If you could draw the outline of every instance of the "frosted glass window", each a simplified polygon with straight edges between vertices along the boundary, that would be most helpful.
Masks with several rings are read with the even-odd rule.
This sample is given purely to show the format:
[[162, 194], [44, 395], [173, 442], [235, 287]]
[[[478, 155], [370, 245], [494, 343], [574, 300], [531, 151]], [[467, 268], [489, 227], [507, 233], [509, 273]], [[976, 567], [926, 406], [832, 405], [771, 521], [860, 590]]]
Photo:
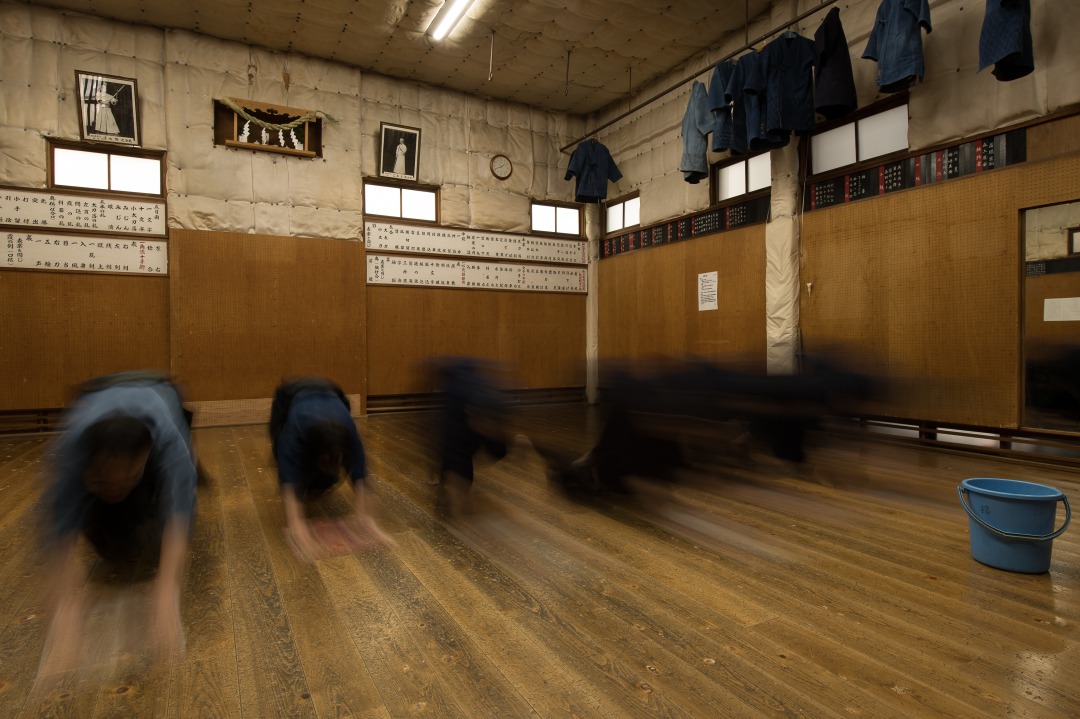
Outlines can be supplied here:
[[625, 208], [624, 223], [625, 227], [635, 226], [640, 224], [640, 197], [636, 197], [628, 200], [624, 203]]
[[607, 207], [606, 218], [606, 233], [618, 231], [624, 227], [623, 217], [624, 213], [624, 203], [619, 203]]
[[136, 157], [120, 155], [112, 155], [110, 165], [110, 189], [117, 191], [136, 192], [161, 195], [161, 160], [154, 158]]
[[575, 208], [556, 207], [557, 217], [556, 232], [564, 234], [580, 234], [580, 229], [579, 210]]
[[718, 172], [719, 192], [718, 196], [720, 201], [746, 194], [746, 162], [739, 162], [720, 168]]
[[402, 217], [407, 218], [432, 221], [436, 221], [436, 193], [432, 191], [423, 191], [403, 189], [401, 198], [402, 212]]
[[876, 114], [858, 121], [858, 160], [864, 160], [898, 151], [906, 150], [908, 146], [908, 107], [905, 105]]
[[556, 232], [556, 209], [554, 206], [533, 204], [532, 209], [532, 230], [542, 232]]
[[760, 189], [767, 188], [771, 188], [771, 156], [768, 152], [752, 157], [747, 162], [748, 179], [747, 184], [747, 192], [753, 192]]
[[640, 198], [636, 197], [608, 206], [607, 209], [605, 231], [608, 233], [615, 232], [621, 229], [638, 225], [640, 221]]
[[56, 185], [101, 189], [109, 189], [109, 155], [105, 153], [88, 152], [55, 147], [53, 157], [53, 178]]
[[372, 184], [364, 184], [364, 212], [370, 214], [386, 215], [396, 217], [401, 217], [401, 193], [398, 188]]
[[568, 207], [560, 207], [553, 205], [533, 203], [532, 208], [532, 230], [538, 232], [545, 232], [580, 236], [581, 232], [580, 221], [580, 208]]
[[857, 161], [855, 134], [855, 124], [851, 123], [816, 135], [811, 136], [812, 170], [814, 174], [825, 172], [843, 166], [853, 164]]

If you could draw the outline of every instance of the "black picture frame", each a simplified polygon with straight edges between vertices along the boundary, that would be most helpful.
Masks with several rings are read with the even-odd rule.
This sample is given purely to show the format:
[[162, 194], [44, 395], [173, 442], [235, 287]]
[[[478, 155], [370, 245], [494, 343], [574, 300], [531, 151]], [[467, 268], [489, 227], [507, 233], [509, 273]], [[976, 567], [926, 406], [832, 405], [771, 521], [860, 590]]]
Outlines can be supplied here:
[[421, 129], [383, 122], [380, 127], [380, 151], [379, 176], [389, 178], [414, 182], [418, 180], [418, 173]]
[[113, 76], [100, 73], [76, 70], [76, 95], [78, 102], [81, 139], [85, 141], [104, 142], [133, 147], [141, 146], [137, 83], [136, 79]]

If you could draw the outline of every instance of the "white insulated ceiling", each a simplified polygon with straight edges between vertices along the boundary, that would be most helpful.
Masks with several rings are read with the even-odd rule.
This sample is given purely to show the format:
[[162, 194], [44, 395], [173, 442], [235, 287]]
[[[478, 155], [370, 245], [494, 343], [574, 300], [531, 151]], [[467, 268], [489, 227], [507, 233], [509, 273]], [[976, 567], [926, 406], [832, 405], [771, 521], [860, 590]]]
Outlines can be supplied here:
[[747, 16], [752, 20], [767, 10], [772, 0], [477, 0], [449, 38], [436, 43], [424, 33], [442, 4], [441, 0], [51, 0], [29, 3], [76, 11], [126, 22], [186, 30], [266, 48], [332, 60], [377, 73], [552, 110], [587, 114], [621, 101], [703, 51], [732, 45], [721, 41], [732, 36], [742, 44]]

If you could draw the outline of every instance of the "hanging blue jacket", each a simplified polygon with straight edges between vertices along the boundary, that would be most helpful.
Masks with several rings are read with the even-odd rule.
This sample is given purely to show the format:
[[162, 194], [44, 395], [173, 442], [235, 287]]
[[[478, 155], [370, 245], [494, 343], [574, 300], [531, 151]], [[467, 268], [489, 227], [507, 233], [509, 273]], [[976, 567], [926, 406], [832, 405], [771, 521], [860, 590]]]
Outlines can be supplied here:
[[767, 45], [761, 54], [766, 76], [766, 104], [765, 129], [771, 133], [780, 133], [777, 139], [789, 132], [806, 133], [815, 130], [813, 68], [815, 56], [813, 41], [792, 32], [785, 32]]
[[917, 77], [920, 81], [924, 75], [924, 69], [920, 28], [925, 28], [927, 34], [931, 32], [930, 13], [928, 0], [883, 0], [876, 14], [876, 20], [862, 57], [878, 61], [877, 83], [881, 92], [897, 92], [908, 88]]
[[740, 58], [739, 63], [745, 67], [744, 91], [744, 110], [746, 118], [746, 131], [748, 147], [751, 152], [767, 150], [784, 146], [790, 141], [790, 131], [769, 128], [770, 107], [773, 91], [770, 86], [777, 84], [772, 81], [778, 76], [774, 73], [770, 76], [768, 45], [761, 53], [750, 53]]
[[1031, 14], [1030, 0], [987, 0], [979, 47], [979, 71], [994, 63], [993, 75], [1000, 81], [1010, 81], [1030, 74], [1034, 69], [1033, 41], [1030, 28]]
[[848, 45], [840, 17], [839, 9], [834, 6], [828, 13], [815, 33], [815, 93], [816, 111], [829, 119], [836, 119], [853, 111], [858, 108], [857, 96]]
[[732, 139], [732, 112], [731, 103], [726, 94], [727, 85], [734, 71], [734, 63], [730, 60], [722, 60], [716, 64], [710, 82], [708, 93], [708, 107], [713, 115], [712, 142], [712, 151], [719, 152], [726, 150], [730, 147]]
[[[755, 65], [757, 53], [752, 48], [748, 53], [737, 59], [733, 70], [729, 78], [725, 92], [725, 100], [731, 108], [731, 117], [732, 121], [731, 138], [728, 146], [733, 155], [746, 155], [749, 149], [747, 99], [744, 88], [751, 71]], [[754, 112], [753, 121], [757, 122], [757, 114]]]
[[702, 82], [693, 82], [691, 96], [682, 122], [683, 152], [678, 169], [683, 172], [685, 181], [692, 184], [696, 184], [709, 176], [707, 152], [708, 148], [707, 137], [712, 130], [714, 120], [708, 106], [707, 90]]
[[594, 139], [588, 139], [578, 145], [572, 154], [565, 177], [567, 181], [577, 176], [576, 197], [577, 202], [596, 202], [607, 198], [607, 181], [616, 182], [623, 177], [606, 147]]

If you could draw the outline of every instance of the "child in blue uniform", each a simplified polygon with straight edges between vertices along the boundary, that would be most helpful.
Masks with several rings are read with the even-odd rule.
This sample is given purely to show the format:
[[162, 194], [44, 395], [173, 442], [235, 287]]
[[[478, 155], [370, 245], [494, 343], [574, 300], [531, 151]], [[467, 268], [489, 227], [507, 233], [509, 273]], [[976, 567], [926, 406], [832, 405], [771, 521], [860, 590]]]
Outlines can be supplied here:
[[270, 428], [273, 455], [277, 463], [289, 539], [300, 557], [308, 561], [326, 556], [330, 551], [318, 539], [305, 515], [303, 504], [319, 498], [337, 484], [343, 469], [353, 485], [354, 527], [383, 543], [391, 540], [376, 524], [370, 507], [365, 452], [344, 392], [335, 383], [316, 378], [303, 378], [284, 382], [277, 390], [272, 404]]

